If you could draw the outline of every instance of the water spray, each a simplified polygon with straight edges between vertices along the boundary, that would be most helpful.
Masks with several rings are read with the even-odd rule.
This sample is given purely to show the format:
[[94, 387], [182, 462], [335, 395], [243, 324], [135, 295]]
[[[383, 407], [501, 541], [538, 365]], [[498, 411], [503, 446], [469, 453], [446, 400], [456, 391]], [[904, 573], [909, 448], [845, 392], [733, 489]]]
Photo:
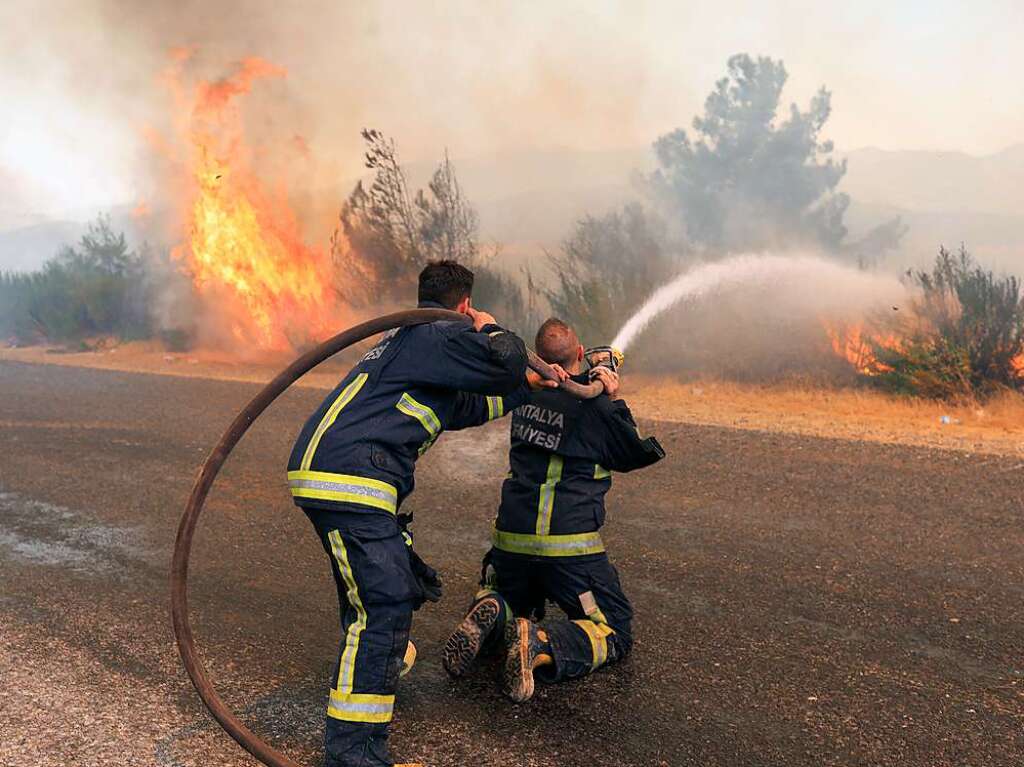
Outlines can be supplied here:
[[843, 286], [860, 274], [849, 267], [823, 258], [805, 255], [743, 254], [719, 261], [700, 265], [679, 275], [670, 282], [653, 292], [644, 304], [623, 326], [612, 342], [612, 346], [625, 351], [656, 317], [681, 302], [698, 300], [726, 287], [755, 283], [765, 284], [787, 278], [800, 278], [810, 284], [814, 280], [824, 281]]
[[[270, 404], [304, 374], [335, 354], [363, 340], [391, 329], [437, 321], [469, 321], [466, 315], [439, 309], [413, 309], [384, 316], [363, 323], [340, 333], [299, 357], [261, 390], [237, 415], [202, 465], [178, 527], [171, 567], [171, 608], [174, 633], [183, 664], [201, 699], [220, 726], [242, 747], [267, 767], [300, 767], [297, 763], [279, 752], [247, 727], [224, 702], [217, 693], [198, 654], [188, 614], [187, 578], [192, 541], [199, 516], [215, 479], [233, 449], [251, 426]], [[571, 381], [559, 382], [559, 387], [576, 397], [586, 399], [597, 397], [604, 389], [599, 380], [584, 385]], [[528, 365], [544, 379], [554, 381], [559, 380], [552, 368], [530, 351]]]

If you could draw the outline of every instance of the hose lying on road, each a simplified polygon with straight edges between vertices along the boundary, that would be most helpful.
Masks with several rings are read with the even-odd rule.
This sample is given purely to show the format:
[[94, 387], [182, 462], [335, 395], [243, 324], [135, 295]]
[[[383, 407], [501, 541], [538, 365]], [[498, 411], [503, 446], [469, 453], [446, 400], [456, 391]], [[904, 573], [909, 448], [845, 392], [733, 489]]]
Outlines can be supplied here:
[[[297, 763], [277, 751], [244, 725], [219, 697], [199, 657], [188, 616], [187, 578], [192, 541], [198, 519], [215, 478], [232, 450], [259, 415], [297, 379], [326, 359], [354, 344], [390, 329], [440, 320], [467, 321], [466, 315], [439, 309], [414, 309], [391, 314], [358, 325], [340, 333], [297, 359], [262, 389], [236, 417], [202, 465], [178, 527], [171, 569], [171, 612], [176, 641], [185, 668], [203, 702], [223, 729], [248, 752], [268, 767], [300, 767]], [[578, 398], [596, 397], [604, 389], [598, 381], [585, 386], [568, 380], [559, 386]], [[547, 380], [556, 380], [553, 370], [531, 352], [529, 362], [531, 368]]]

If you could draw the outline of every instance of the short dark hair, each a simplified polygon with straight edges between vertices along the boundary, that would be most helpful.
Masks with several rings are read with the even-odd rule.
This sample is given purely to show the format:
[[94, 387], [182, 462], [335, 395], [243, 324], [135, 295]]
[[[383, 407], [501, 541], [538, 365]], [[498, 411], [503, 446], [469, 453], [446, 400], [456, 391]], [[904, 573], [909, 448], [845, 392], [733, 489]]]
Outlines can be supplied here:
[[538, 329], [535, 339], [535, 346], [536, 352], [541, 359], [550, 364], [557, 364], [563, 367], [570, 367], [576, 360], [576, 355], [580, 344], [577, 334], [568, 324], [557, 318], [553, 317], [546, 320]]
[[471, 295], [474, 282], [474, 275], [472, 271], [455, 261], [447, 260], [430, 261], [419, 274], [418, 299], [420, 303], [427, 301], [438, 303], [449, 309], [453, 309], [465, 298]]

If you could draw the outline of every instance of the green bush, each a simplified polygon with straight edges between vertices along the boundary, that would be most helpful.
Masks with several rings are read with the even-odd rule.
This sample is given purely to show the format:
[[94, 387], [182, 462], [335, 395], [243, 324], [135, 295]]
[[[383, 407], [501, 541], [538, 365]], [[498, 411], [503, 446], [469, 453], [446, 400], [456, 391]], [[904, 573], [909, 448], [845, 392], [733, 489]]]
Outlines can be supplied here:
[[21, 343], [44, 341], [59, 342], [78, 340], [90, 336], [108, 334], [128, 338], [146, 337], [152, 332], [147, 309], [148, 289], [142, 256], [128, 248], [123, 234], [113, 232], [108, 218], [100, 217], [90, 227], [76, 247], [65, 247], [38, 272], [27, 274], [0, 274], [0, 334]]
[[639, 205], [631, 205], [601, 217], [587, 216], [577, 223], [576, 229], [563, 245], [560, 254], [550, 256], [556, 277], [555, 287], [546, 294], [555, 314], [572, 324], [587, 344], [609, 344], [618, 329], [656, 287], [670, 278], [676, 265], [662, 244], [664, 238], [657, 222]]
[[997, 276], [976, 264], [966, 249], [962, 247], [956, 256], [942, 247], [930, 271], [907, 271], [906, 278], [918, 291], [913, 306], [914, 326], [902, 329], [902, 340], [897, 349], [877, 343], [874, 350], [882, 371], [877, 382], [896, 391], [931, 397], [984, 396], [1003, 388], [1024, 388], [1024, 372], [1018, 365], [1024, 357], [1024, 296], [1019, 278], [1012, 276]]

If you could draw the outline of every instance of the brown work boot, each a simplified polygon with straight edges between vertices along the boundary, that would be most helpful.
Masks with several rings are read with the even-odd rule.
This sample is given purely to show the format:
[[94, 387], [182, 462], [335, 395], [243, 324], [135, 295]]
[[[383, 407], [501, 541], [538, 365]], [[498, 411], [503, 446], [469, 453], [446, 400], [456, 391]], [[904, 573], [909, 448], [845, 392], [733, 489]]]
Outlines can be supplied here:
[[535, 687], [534, 674], [535, 668], [553, 663], [550, 646], [546, 632], [531, 621], [523, 618], [519, 618], [506, 626], [505, 639], [507, 653], [503, 677], [503, 691], [513, 701], [519, 703], [525, 702], [533, 696]]
[[459, 677], [468, 672], [477, 658], [486, 639], [491, 635], [498, 623], [501, 610], [498, 600], [493, 597], [485, 597], [475, 604], [451, 636], [447, 640], [442, 652], [442, 664], [451, 676]]

